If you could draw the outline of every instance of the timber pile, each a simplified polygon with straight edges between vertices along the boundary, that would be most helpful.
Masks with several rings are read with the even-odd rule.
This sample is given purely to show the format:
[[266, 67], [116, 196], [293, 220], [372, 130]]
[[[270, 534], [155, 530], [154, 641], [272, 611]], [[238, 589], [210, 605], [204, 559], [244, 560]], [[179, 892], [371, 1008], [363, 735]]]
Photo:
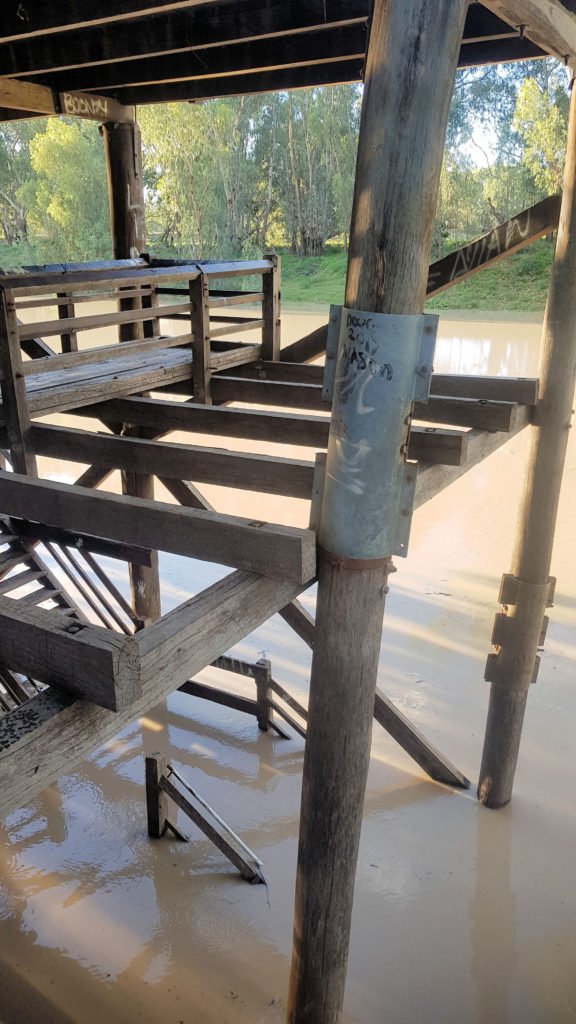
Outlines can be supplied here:
[[[91, 265], [66, 265], [0, 277], [2, 418], [0, 440], [15, 471], [0, 475], [0, 506], [7, 535], [0, 561], [1, 663], [14, 679], [38, 679], [50, 687], [10, 717], [10, 733], [0, 735], [0, 758], [10, 776], [10, 804], [40, 788], [71, 762], [63, 737], [73, 734], [80, 716], [90, 724], [74, 755], [80, 757], [176, 688], [222, 702], [191, 678], [278, 610], [307, 644], [314, 644], [314, 622], [295, 599], [316, 577], [316, 533], [217, 513], [201, 493], [203, 483], [311, 500], [316, 486], [314, 455], [321, 457], [328, 443], [330, 405], [322, 397], [322, 366], [280, 360], [278, 260], [268, 258], [248, 263], [175, 263], [138, 259]], [[406, 455], [420, 464], [415, 505], [422, 504], [528, 424], [538, 391], [538, 381], [434, 374], [428, 403], [416, 402]], [[140, 619], [96, 559], [103, 554], [146, 568], [157, 550], [221, 563], [237, 571], [140, 632]], [[380, 694], [375, 716], [433, 776], [460, 786], [467, 781], [408, 725]], [[159, 479], [177, 501], [175, 505], [125, 493], [120, 495], [97, 489], [114, 469]], [[289, 458], [210, 446], [211, 437], [273, 442], [310, 449], [310, 458]], [[74, 486], [38, 479], [37, 456], [89, 464]], [[255, 670], [259, 696], [244, 707], [266, 728], [280, 693]], [[124, 332], [131, 324], [131, 340], [91, 348], [84, 346], [85, 333], [96, 328]], [[213, 290], [215, 279], [260, 276], [259, 290]], [[82, 429], [41, 421], [44, 414], [65, 411], [82, 417]], [[78, 591], [96, 626], [71, 601], [59, 581], [61, 573]], [[57, 566], [58, 578], [38, 563], [37, 544], [42, 542]], [[33, 589], [15, 589], [11, 581], [17, 557]], [[111, 312], [89, 313], [91, 302], [108, 299]], [[194, 444], [172, 441], [175, 432], [195, 434]], [[34, 324], [20, 322], [28, 309], [43, 318]], [[250, 331], [248, 344], [236, 336]]]

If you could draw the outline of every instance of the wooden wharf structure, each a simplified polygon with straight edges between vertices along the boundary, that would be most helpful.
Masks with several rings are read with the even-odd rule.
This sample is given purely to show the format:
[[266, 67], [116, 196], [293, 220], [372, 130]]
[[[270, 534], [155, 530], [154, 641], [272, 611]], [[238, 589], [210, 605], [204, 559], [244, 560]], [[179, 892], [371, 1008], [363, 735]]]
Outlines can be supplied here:
[[[394, 429], [381, 430], [373, 444], [395, 467], [383, 485], [406, 517], [521, 430], [529, 428], [534, 438], [511, 573], [504, 576], [487, 672], [492, 697], [478, 794], [488, 806], [500, 807], [510, 800], [526, 699], [553, 594], [550, 555], [574, 385], [576, 343], [574, 299], [576, 118], [572, 101], [564, 191], [429, 268], [428, 257], [447, 116], [456, 67], [554, 54], [572, 68], [576, 59], [575, 0], [436, 0], [312, 0], [307, 4], [235, 0], [113, 0], [105, 10], [72, 0], [64, 10], [31, 0], [8, 8], [1, 30], [0, 118], [68, 114], [102, 121], [108, 164], [114, 258], [110, 262], [29, 268], [0, 276], [0, 432], [3, 463], [0, 478], [0, 806], [5, 813], [18, 806], [176, 688], [254, 714], [260, 727], [281, 729], [273, 710], [307, 736], [289, 1011], [290, 1024], [333, 1024], [340, 1019], [363, 797], [374, 716], [433, 778], [450, 785], [467, 786], [467, 779], [409, 723], [374, 684], [393, 544], [376, 551], [361, 530], [358, 548], [334, 526], [350, 512], [336, 482], [345, 474], [341, 440], [345, 346], [327, 326], [287, 347], [280, 340], [280, 266], [275, 255], [249, 262], [163, 261], [147, 256], [139, 133], [130, 105], [365, 80], [345, 307], [350, 324], [369, 316], [377, 345], [409, 322], [424, 333], [424, 299], [560, 226], [544, 330], [540, 381], [431, 374], [429, 362], [413, 370], [400, 398]], [[274, 679], [269, 665], [248, 666], [228, 656], [231, 647], [278, 611], [313, 650], [310, 704], [306, 710]], [[311, 526], [300, 529], [218, 513], [201, 494], [206, 483], [310, 500]], [[161, 615], [157, 551], [220, 563], [235, 571], [169, 613]], [[213, 663], [250, 675], [256, 681], [254, 702], [205, 686], [192, 677]], [[317, 459], [296, 459], [213, 448], [211, 437], [305, 446]], [[86, 465], [73, 486], [38, 478], [39, 455]], [[130, 566], [132, 599], [129, 603], [97, 560], [104, 554]], [[109, 345], [85, 347], [84, 332], [97, 328], [116, 332]], [[327, 365], [336, 364], [333, 417], [326, 370], [313, 361], [327, 349]], [[297, 599], [318, 580], [315, 622]], [[62, 412], [81, 418], [82, 427], [57, 426], [44, 418]], [[122, 495], [102, 488], [114, 469], [122, 472]], [[171, 441], [174, 431], [206, 436], [202, 445]], [[399, 500], [397, 474], [412, 482], [412, 498]], [[155, 500], [154, 480], [160, 480], [177, 503]], [[374, 376], [396, 373], [395, 352]], [[414, 374], [427, 378], [427, 394], [412, 388]], [[191, 70], [190, 55], [202, 50], [202, 71]], [[111, 312], [91, 313], [91, 303], [108, 301]], [[43, 544], [57, 570], [38, 551]]]

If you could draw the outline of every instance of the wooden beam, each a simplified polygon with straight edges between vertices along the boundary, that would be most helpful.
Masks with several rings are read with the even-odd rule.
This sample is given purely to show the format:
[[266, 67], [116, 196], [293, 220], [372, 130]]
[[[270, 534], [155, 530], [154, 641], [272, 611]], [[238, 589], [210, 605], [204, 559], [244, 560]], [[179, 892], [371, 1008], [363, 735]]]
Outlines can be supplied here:
[[24, 537], [32, 543], [39, 541], [48, 541], [58, 545], [72, 548], [124, 561], [132, 561], [144, 565], [150, 565], [150, 553], [145, 549], [129, 544], [121, 544], [93, 537], [86, 534], [76, 533], [51, 527], [38, 523], [32, 523], [26, 520], [12, 518], [9, 525], [20, 537]]
[[138, 650], [133, 638], [75, 620], [57, 610], [49, 610], [24, 604], [20, 601], [0, 596], [0, 665], [67, 691], [83, 699], [116, 712], [128, 707], [140, 695]]
[[[215, 402], [236, 401], [257, 404], [282, 406], [322, 411], [330, 407], [323, 399], [321, 386], [314, 384], [297, 384], [273, 381], [245, 379], [238, 377], [219, 377], [212, 380], [212, 391]], [[414, 402], [414, 417], [422, 421], [474, 427], [490, 430], [509, 430], [514, 414], [514, 403], [500, 401], [495, 403], [485, 399], [470, 399], [435, 396], [431, 395], [427, 402]]]
[[308, 416], [296, 413], [266, 412], [259, 410], [238, 409], [222, 406], [203, 406], [195, 403], [136, 398], [116, 399], [75, 411], [79, 416], [94, 416], [106, 422], [120, 421], [153, 428], [160, 433], [177, 430], [209, 435], [271, 441], [276, 443], [323, 448], [327, 445], [329, 418], [325, 416]]
[[0, 106], [12, 109], [29, 112], [33, 115], [52, 116], [60, 114], [103, 122], [109, 120], [128, 122], [134, 120], [132, 111], [111, 97], [79, 92], [68, 92], [56, 93], [46, 86], [31, 82], [14, 79], [0, 78]]
[[[474, 375], [433, 373], [430, 382], [430, 395], [436, 397], [444, 397], [506, 401], [532, 405], [536, 404], [538, 396], [538, 378], [498, 377], [481, 374]], [[230, 375], [246, 379], [269, 380], [287, 383], [322, 384], [324, 372], [323, 365], [263, 361], [254, 367], [244, 367]]]
[[[431, 297], [450, 287], [465, 280], [486, 267], [530, 244], [537, 239], [556, 230], [558, 222], [561, 195], [553, 195], [545, 199], [493, 229], [481, 237], [430, 265], [428, 274], [427, 297]], [[283, 362], [306, 363], [317, 358], [325, 352], [328, 326], [323, 325], [301, 339], [285, 347], [280, 354]]]
[[469, 470], [482, 461], [531, 423], [531, 411], [527, 406], [519, 408], [510, 431], [489, 433], [483, 430], [469, 430], [466, 440], [466, 458], [460, 466], [421, 466], [417, 477], [414, 508], [418, 508], [452, 483]]
[[484, 6], [516, 30], [523, 25], [523, 34], [541, 49], [552, 54], [561, 60], [568, 57], [568, 64], [573, 67], [576, 61], [576, 15], [568, 10], [559, 0], [488, 0], [480, 0]]
[[22, 355], [18, 339], [18, 330], [12, 291], [3, 287], [0, 291], [0, 389], [2, 397], [2, 413], [5, 424], [6, 438], [6, 446], [9, 450], [12, 468], [19, 472], [33, 476], [37, 476], [36, 460], [30, 447], [30, 433], [31, 427], [30, 412], [27, 400], [23, 369]]
[[161, 103], [183, 101], [205, 100], [228, 96], [265, 93], [278, 90], [315, 87], [361, 81], [363, 62], [361, 58], [329, 61], [321, 64], [306, 63], [290, 68], [282, 68], [242, 74], [155, 85], [134, 86], [126, 89], [114, 88], [114, 94], [123, 104]]
[[467, 789], [470, 785], [469, 779], [454, 765], [417, 729], [385, 694], [377, 688], [375, 696], [374, 713], [375, 719], [423, 769], [431, 778], [445, 785]]
[[219, 689], [215, 687], [198, 682], [194, 680], [188, 680], [178, 687], [179, 691], [198, 698], [205, 699], [217, 704], [251, 715], [256, 716], [258, 708], [256, 699], [248, 698], [244, 696]]
[[303, 584], [312, 579], [316, 572], [315, 534], [311, 531], [267, 524], [259, 521], [221, 515], [208, 511], [178, 507], [165, 503], [121, 495], [115, 495], [59, 483], [34, 480], [12, 473], [0, 475], [0, 507], [5, 514], [30, 519], [31, 509], [42, 523], [108, 539], [216, 562], [274, 577], [284, 578]]
[[[542, 332], [540, 355], [541, 398], [531, 433], [530, 452], [519, 506], [512, 565], [517, 587], [513, 602], [501, 599], [507, 614], [500, 617], [507, 627], [505, 638], [492, 636], [496, 651], [488, 660], [484, 678], [491, 683], [487, 726], [478, 789], [479, 799], [493, 809], [507, 804], [511, 798], [527, 697], [538, 668], [542, 629], [550, 592], [550, 572], [556, 522], [567, 448], [572, 423], [576, 372], [576, 92], [572, 90], [570, 105], [561, 215]], [[547, 16], [552, 18], [555, 4], [543, 4]]]
[[469, 244], [444, 257], [431, 265], [429, 269], [427, 292], [428, 297], [438, 294], [448, 288], [467, 279], [485, 267], [491, 265], [530, 244], [537, 239], [556, 230], [560, 211], [561, 195], [552, 195], [532, 207], [515, 216]]
[[104, 10], [86, 0], [66, 0], [56, 7], [41, 0], [27, 0], [24, 19], [17, 7], [9, 8], [3, 21], [1, 38], [4, 43], [51, 33], [65, 33], [73, 29], [92, 28], [116, 22], [189, 8], [199, 4], [214, 3], [220, 0], [110, 0]]
[[311, 498], [314, 467], [313, 462], [174, 443], [153, 441], [134, 437], [97, 434], [85, 431], [34, 423], [31, 428], [30, 437], [32, 448], [36, 453], [51, 457], [123, 469], [138, 474], [149, 474], [180, 480], [184, 479], [224, 486], [307, 499]]
[[[252, 39], [276, 39], [288, 33], [298, 35], [329, 26], [349, 26], [368, 19], [370, 11], [370, 0], [309, 0], [297, 8], [290, 4], [272, 4], [267, 0], [236, 0], [233, 4], [203, 4], [198, 11], [194, 6], [148, 16], [137, 21], [116, 19], [112, 24], [102, 24], [97, 31], [89, 32], [84, 28], [67, 30], [61, 34], [45, 34], [6, 46], [0, 39], [3, 74], [7, 76], [39, 75], [50, 70], [52, 79], [57, 71], [81, 74], [92, 66], [114, 63], [123, 71], [127, 63], [137, 58], [165, 57], [186, 52], [194, 54], [203, 50]], [[59, 80], [63, 89], [74, 88], [74, 79], [63, 77]]]
[[[391, 551], [348, 557], [359, 549], [338, 544], [329, 552], [321, 552], [304, 769], [296, 887], [293, 951], [287, 1018], [289, 1024], [337, 1024], [341, 1017], [362, 813], [369, 763], [376, 682]], [[386, 314], [421, 314], [424, 306], [429, 255], [448, 115], [468, 3], [464, 0], [375, 0], [367, 55], [344, 303], [349, 309]], [[347, 458], [336, 444], [329, 453], [333, 473], [342, 473]], [[407, 396], [400, 396], [396, 414], [398, 425], [406, 423]], [[375, 496], [367, 479], [363, 499], [368, 509]], [[343, 486], [337, 513], [346, 516], [346, 490]], [[380, 527], [377, 515], [372, 514], [374, 531]], [[320, 538], [326, 522], [320, 513]]]
[[[164, 55], [104, 64], [49, 76], [53, 88], [105, 91], [110, 90], [127, 95], [128, 89], [174, 82], [184, 82], [223, 76], [277, 70], [311, 63], [355, 58], [362, 61], [366, 44], [366, 23], [359, 22], [351, 25], [322, 28], [308, 34], [288, 34], [275, 38], [266, 37], [231, 43], [203, 50], [197, 55], [195, 46], [184, 51], [174, 53], [168, 58]], [[190, 38], [189, 28], [184, 38]]]
[[[3, 782], [0, 792], [0, 814], [4, 815], [26, 803], [59, 775], [73, 769], [76, 764], [118, 733], [125, 725], [146, 714], [171, 692], [255, 629], [279, 608], [284, 606], [301, 591], [301, 585], [269, 579], [245, 573], [234, 573], [177, 609], [170, 625], [165, 625], [172, 613], [134, 637], [147, 668], [142, 681], [142, 695], [132, 706], [114, 714], [102, 708], [76, 701], [64, 694], [48, 690], [0, 720], [0, 772]], [[150, 644], [149, 632], [161, 627]], [[184, 640], [187, 650], [186, 657], [182, 649]]]
[[291, 603], [280, 610], [279, 613], [287, 623], [309, 647], [313, 649], [314, 645], [315, 626], [314, 619], [303, 605], [298, 600], [294, 599]]

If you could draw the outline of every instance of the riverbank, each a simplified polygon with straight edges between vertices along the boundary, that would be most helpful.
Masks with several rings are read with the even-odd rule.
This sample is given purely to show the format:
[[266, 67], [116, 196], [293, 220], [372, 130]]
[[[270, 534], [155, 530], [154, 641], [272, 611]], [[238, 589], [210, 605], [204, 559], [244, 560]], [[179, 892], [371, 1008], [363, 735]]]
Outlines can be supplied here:
[[[463, 283], [454, 286], [429, 300], [426, 308], [432, 311], [478, 314], [497, 311], [508, 314], [542, 314], [546, 301], [553, 247], [546, 239], [541, 239], [525, 249], [508, 257], [492, 267], [486, 268]], [[343, 303], [347, 265], [347, 252], [328, 252], [322, 256], [302, 257], [282, 253], [282, 300], [284, 305], [296, 305], [304, 312], [313, 307]], [[43, 263], [31, 242], [14, 246], [0, 246], [0, 268], [5, 269], [25, 264]], [[455, 247], [446, 246], [443, 255]], [[168, 250], [165, 255], [177, 255]]]

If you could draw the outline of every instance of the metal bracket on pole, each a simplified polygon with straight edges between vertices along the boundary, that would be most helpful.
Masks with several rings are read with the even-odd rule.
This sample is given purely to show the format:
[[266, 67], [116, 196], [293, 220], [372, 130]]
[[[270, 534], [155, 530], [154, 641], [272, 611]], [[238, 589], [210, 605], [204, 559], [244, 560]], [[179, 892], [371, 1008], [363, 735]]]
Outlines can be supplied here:
[[[406, 556], [418, 465], [405, 459], [412, 404], [414, 400], [426, 401], [428, 396], [438, 319], [435, 315], [406, 315], [376, 314], [342, 308], [339, 320], [338, 354], [335, 361], [333, 405], [321, 513], [313, 515], [318, 524], [319, 542], [325, 550], [358, 560], [379, 559], [393, 554]], [[336, 307], [331, 307], [328, 348], [333, 352], [334, 334], [338, 320]], [[331, 371], [325, 371], [325, 392], [329, 394]]]
[[340, 329], [343, 307], [332, 304], [330, 307], [330, 311], [326, 343], [325, 362], [323, 378], [322, 399], [324, 402], [331, 403], [333, 396], [336, 371], [336, 366], [340, 337]]
[[529, 583], [510, 574], [505, 574], [502, 578], [499, 601], [503, 606], [503, 612], [496, 614], [491, 641], [495, 651], [488, 655], [484, 679], [504, 689], [524, 692], [536, 681], [540, 660], [537, 652], [544, 644], [549, 617], [544, 614], [545, 608], [552, 605], [556, 580], [550, 577], [544, 584]]

